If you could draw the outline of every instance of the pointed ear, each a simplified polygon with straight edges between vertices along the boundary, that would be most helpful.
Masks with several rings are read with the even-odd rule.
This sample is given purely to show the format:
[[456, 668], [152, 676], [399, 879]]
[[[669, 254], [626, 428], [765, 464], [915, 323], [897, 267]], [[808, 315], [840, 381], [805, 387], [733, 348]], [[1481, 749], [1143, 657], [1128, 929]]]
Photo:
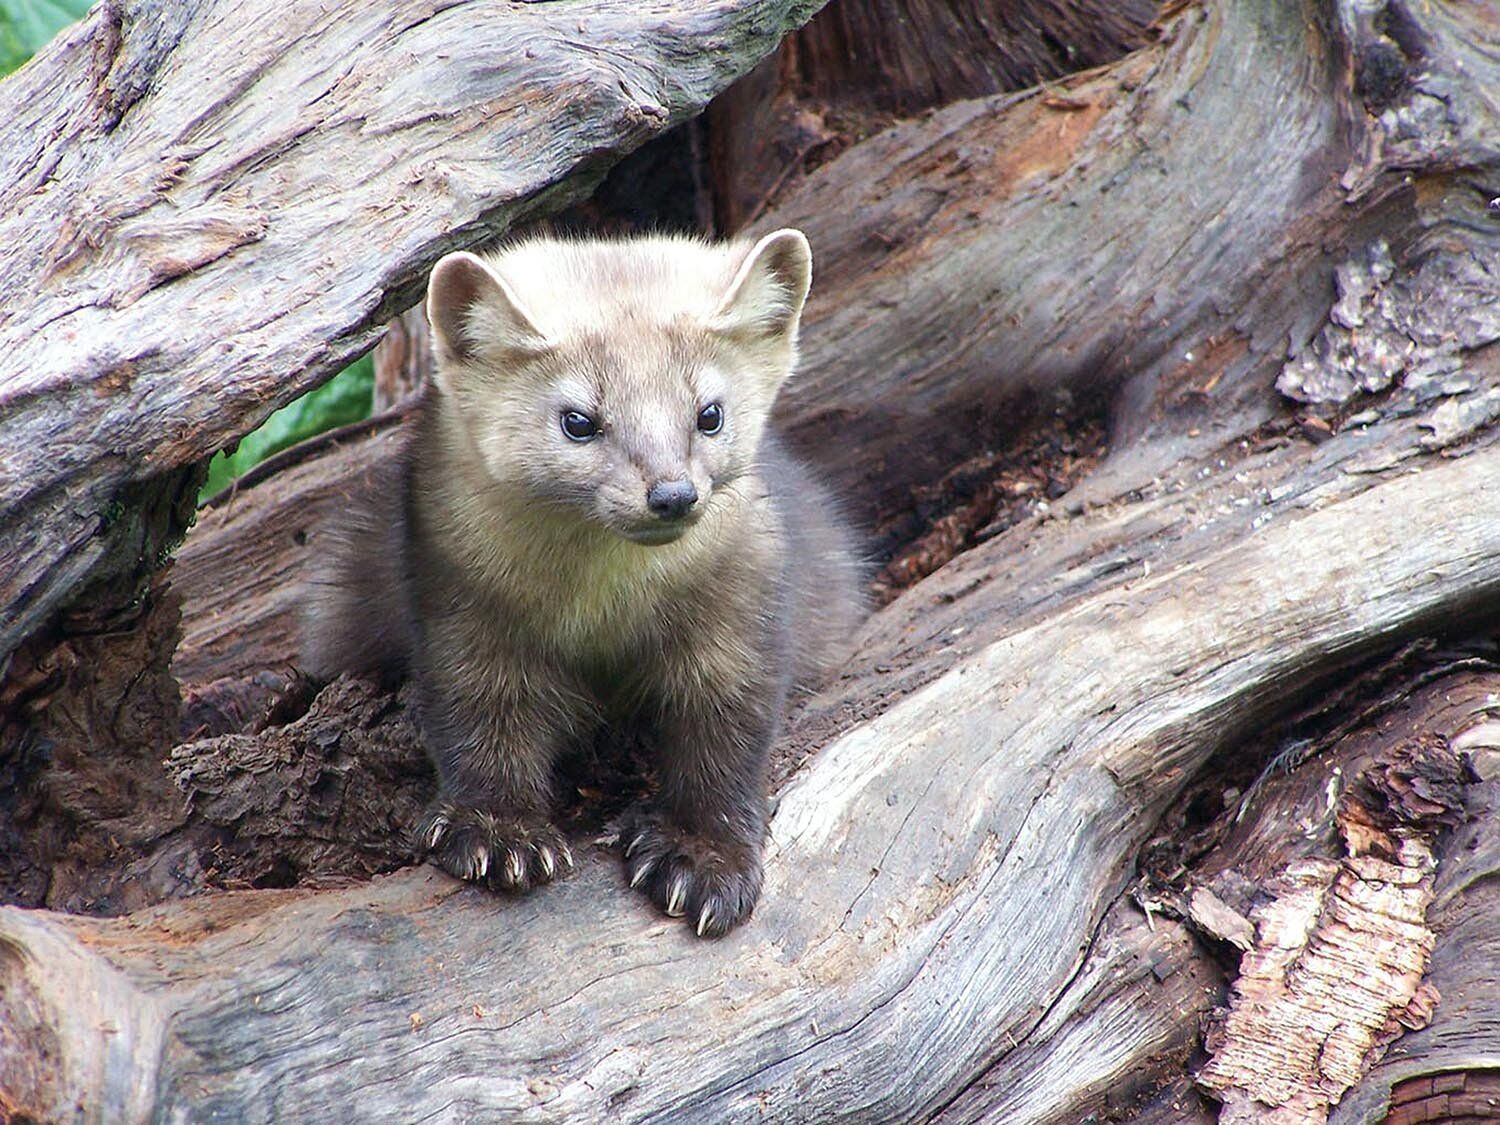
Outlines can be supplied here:
[[713, 326], [722, 331], [769, 337], [795, 335], [811, 281], [811, 252], [806, 236], [796, 229], [782, 229], [767, 235], [758, 241], [746, 256], [713, 318]]
[[456, 252], [443, 257], [433, 269], [428, 286], [426, 312], [440, 359], [467, 363], [485, 346], [532, 351], [548, 347], [547, 339], [517, 299], [509, 285], [481, 259], [469, 252]]

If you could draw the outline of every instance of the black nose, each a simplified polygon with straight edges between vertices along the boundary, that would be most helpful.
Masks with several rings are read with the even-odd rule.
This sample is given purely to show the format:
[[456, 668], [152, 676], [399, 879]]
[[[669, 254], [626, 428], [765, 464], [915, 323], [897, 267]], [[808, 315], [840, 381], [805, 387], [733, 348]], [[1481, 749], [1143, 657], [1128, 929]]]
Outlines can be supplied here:
[[647, 494], [647, 503], [652, 512], [664, 519], [676, 519], [685, 514], [698, 501], [698, 495], [692, 481], [685, 479], [680, 480], [659, 482], [650, 487]]

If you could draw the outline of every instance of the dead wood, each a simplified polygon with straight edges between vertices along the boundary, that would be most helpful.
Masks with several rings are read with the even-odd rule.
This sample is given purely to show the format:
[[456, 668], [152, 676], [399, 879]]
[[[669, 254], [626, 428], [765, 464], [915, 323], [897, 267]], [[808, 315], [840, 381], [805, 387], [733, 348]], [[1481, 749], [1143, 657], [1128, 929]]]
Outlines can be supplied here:
[[[1337, 858], [1307, 857], [1262, 888], [1272, 898], [1242, 914], [1245, 949], [1229, 1008], [1205, 1036], [1212, 1057], [1197, 1075], [1198, 1083], [1223, 1103], [1222, 1122], [1321, 1120], [1404, 1029], [1425, 1027], [1441, 997], [1424, 979], [1435, 937], [1426, 924], [1437, 867], [1436, 844], [1463, 814], [1464, 767], [1443, 738], [1429, 734], [1400, 745], [1339, 793], [1334, 823], [1344, 854]], [[1235, 913], [1211, 896], [1220, 913]]]
[[[718, 1119], [824, 1119], [837, 1112], [904, 1121], [945, 1103], [1016, 1044], [1028, 1041], [1081, 967], [1157, 816], [1211, 757], [1276, 712], [1284, 696], [1377, 640], [1432, 628], [1500, 595], [1500, 528], [1470, 502], [1480, 481], [1496, 472], [1496, 445], [1314, 505], [1292, 498], [1258, 532], [1153, 572], [1116, 570], [1051, 612], [926, 662], [927, 683], [836, 738], [783, 790], [776, 815], [766, 898], [752, 927], [707, 947], [635, 901], [607, 854], [591, 855], [579, 876], [543, 894], [509, 902], [416, 870], [343, 892], [203, 899], [107, 922], [12, 910], [0, 916], [15, 959], [12, 992], [36, 1010], [125, 987], [133, 1022], [62, 1063], [60, 1088], [124, 1112], [142, 1082], [154, 1113], [182, 1107], [252, 1118], [349, 1104], [380, 1084], [380, 1113], [407, 1116], [488, 1108], [548, 1119], [644, 1119], [693, 1107]], [[1100, 535], [1122, 514], [1102, 510], [1069, 520]], [[1370, 577], [1362, 598], [1332, 596], [1351, 572]], [[1385, 511], [1420, 513], [1419, 525], [1397, 527], [1381, 517]], [[863, 688], [858, 674], [837, 693], [846, 704]], [[998, 557], [1012, 530], [974, 553]], [[1066, 538], [1058, 520], [1031, 536]], [[871, 638], [866, 654], [899, 658]], [[135, 1075], [128, 1087], [112, 1084], [109, 1073]]]
[[[1394, 991], [1379, 972], [1392, 957], [1474, 947], [1448, 931], [1442, 910], [1434, 904], [1353, 939], [1347, 929], [1385, 896], [1409, 890], [1396, 882], [1371, 884], [1353, 904], [1331, 898], [1294, 953], [1271, 942], [1275, 924], [1314, 878], [1372, 861], [1370, 854], [1350, 855], [1347, 830], [1352, 810], [1377, 805], [1373, 816], [1358, 816], [1363, 841], [1430, 830], [1445, 856], [1466, 855], [1448, 869], [1494, 869], [1494, 855], [1474, 861], [1474, 833], [1494, 835], [1493, 823], [1481, 819], [1489, 782], [1470, 780], [1468, 757], [1493, 734], [1493, 694], [1500, 681], [1495, 664], [1423, 644], [1414, 663], [1381, 661], [1358, 677], [1343, 678], [1302, 715], [1252, 734], [1220, 756], [1220, 770], [1206, 772], [1164, 816], [1161, 835], [1147, 846], [1143, 878], [1118, 901], [1092, 941], [1087, 961], [1038, 1029], [937, 1116], [942, 1123], [1099, 1120], [1156, 1123], [1221, 1121], [1215, 1102], [1191, 1088], [1190, 1074], [1212, 1086], [1230, 1058], [1256, 1059], [1247, 1077], [1284, 1094], [1239, 1104], [1250, 1120], [1319, 1120], [1328, 1108], [1310, 1104], [1315, 1094], [1364, 1105], [1355, 1115], [1343, 1102], [1334, 1119], [1379, 1120], [1391, 1085], [1379, 1066], [1363, 1079], [1358, 1074], [1387, 1049], [1383, 1042], [1361, 1061], [1353, 1090], [1331, 1078], [1341, 1054], [1315, 1048], [1354, 1032], [1362, 1015], [1390, 1010]], [[1385, 1037], [1427, 1023], [1452, 1035], [1494, 1017], [1497, 993], [1443, 978], [1443, 962], [1436, 958], [1418, 992], [1429, 998], [1452, 982], [1452, 1000], [1424, 1008], [1413, 1003], [1380, 1029]], [[1313, 1007], [1277, 1027], [1248, 1016], [1244, 996], [1260, 987], [1254, 966], [1280, 959], [1292, 1002]], [[1403, 1034], [1389, 1057], [1408, 1061], [1408, 1076], [1480, 1064], [1486, 1056], [1471, 1031], [1468, 1049], [1442, 1061], [1418, 1047], [1425, 1034]], [[1366, 959], [1331, 984], [1312, 969], [1319, 957], [1360, 952]], [[1317, 1009], [1338, 1006], [1348, 1021], [1317, 1027]], [[1202, 1054], [1203, 1026], [1217, 1054], [1210, 1061]], [[1286, 747], [1301, 747], [1297, 765], [1287, 763]], [[1471, 927], [1485, 913], [1465, 909]], [[1228, 982], [1234, 980], [1235, 1008], [1231, 1014]]]
[[1158, 6], [1153, 0], [1130, 0], [1124, 3], [1093, 0], [943, 0], [834, 0], [758, 67], [713, 102], [707, 115], [715, 213], [721, 233], [735, 233], [758, 217], [806, 173], [896, 120], [959, 101], [1031, 86], [1111, 61], [1146, 43]]
[[174, 564], [173, 582], [194, 592], [194, 609], [174, 658], [174, 671], [183, 684], [198, 685], [229, 677], [248, 677], [265, 668], [298, 663], [300, 584], [320, 545], [315, 536], [358, 490], [368, 466], [377, 456], [392, 457], [401, 439], [398, 415], [337, 441], [320, 456], [285, 466], [260, 484], [224, 495], [199, 514], [199, 525]]
[[1495, 705], [1497, 678], [1493, 673], [1443, 693], [1443, 702], [1454, 715], [1469, 709], [1470, 717], [1449, 735], [1450, 745], [1467, 759], [1475, 780], [1464, 790], [1465, 816], [1443, 848], [1427, 917], [1435, 937], [1425, 986], [1436, 1009], [1401, 1022], [1410, 1030], [1394, 1043], [1330, 1117], [1334, 1125], [1344, 1125], [1377, 1117], [1389, 1107], [1389, 1125], [1493, 1114], [1500, 1087], [1500, 1057], [1495, 1048], [1495, 1029], [1500, 1023], [1500, 882], [1495, 876], [1500, 867], [1500, 726]]
[[431, 379], [432, 355], [430, 334], [423, 307], [419, 305], [391, 321], [383, 338], [373, 353], [374, 375], [373, 412], [377, 414], [390, 410], [414, 394]]
[[[1115, 445], [1129, 445], [1147, 480], [1183, 458], [1218, 447], [1248, 411], [1275, 415], [1274, 374], [1326, 355], [1374, 388], [1399, 384], [1398, 371], [1443, 397], [1452, 357], [1500, 336], [1493, 278], [1500, 269], [1496, 226], [1486, 214], [1500, 118], [1482, 90], [1494, 67], [1482, 53], [1500, 32], [1478, 9], [1431, 19], [1401, 4], [1399, 43], [1356, 5], [1226, 3], [1185, 6], [1163, 27], [1159, 43], [1100, 71], [1023, 94], [960, 102], [872, 137], [825, 164], [754, 226], [797, 225], [808, 232], [818, 258], [801, 374], [780, 401], [781, 419], [893, 541], [911, 530], [911, 491], [1013, 434], [1019, 420], [1110, 402]], [[1333, 346], [1320, 342], [1329, 312], [1331, 263], [1368, 279], [1383, 242], [1394, 261], [1334, 310]], [[1393, 330], [1372, 312], [1389, 296], [1409, 314]], [[1374, 355], [1336, 344], [1354, 330]], [[1375, 70], [1390, 77], [1377, 87], [1357, 77]], [[1488, 398], [1473, 410], [1490, 417], [1500, 404]]]

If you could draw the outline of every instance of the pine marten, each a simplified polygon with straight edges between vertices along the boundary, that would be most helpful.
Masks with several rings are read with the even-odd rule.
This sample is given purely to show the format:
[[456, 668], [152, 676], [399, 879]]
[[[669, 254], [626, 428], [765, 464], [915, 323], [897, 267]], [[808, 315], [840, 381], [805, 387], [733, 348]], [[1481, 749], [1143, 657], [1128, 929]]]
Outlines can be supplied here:
[[769, 751], [794, 686], [811, 682], [835, 660], [862, 612], [861, 571], [854, 541], [830, 494], [766, 427], [774, 398], [794, 366], [799, 319], [811, 280], [811, 252], [801, 232], [782, 229], [753, 243], [712, 244], [684, 237], [567, 241], [539, 237], [486, 256], [450, 253], [432, 271], [426, 300], [437, 364], [403, 461], [381, 506], [353, 510], [326, 555], [327, 572], [312, 587], [307, 665], [317, 677], [349, 671], [413, 677], [423, 737], [439, 774], [440, 794], [416, 827], [417, 848], [452, 875], [516, 893], [548, 882], [574, 863], [568, 844], [549, 816], [551, 769], [560, 749], [606, 723], [645, 731], [656, 752], [660, 791], [625, 822], [620, 838], [629, 882], [669, 915], [685, 916], [698, 935], [719, 936], [748, 917], [761, 890]]

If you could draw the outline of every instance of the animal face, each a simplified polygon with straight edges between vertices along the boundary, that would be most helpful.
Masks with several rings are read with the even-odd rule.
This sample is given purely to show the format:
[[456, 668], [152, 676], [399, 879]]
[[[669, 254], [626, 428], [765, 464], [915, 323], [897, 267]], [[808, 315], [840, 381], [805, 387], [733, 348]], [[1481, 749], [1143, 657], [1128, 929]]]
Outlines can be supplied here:
[[698, 524], [753, 466], [772, 401], [793, 364], [797, 323], [811, 273], [806, 241], [798, 232], [784, 231], [751, 246], [716, 246], [679, 238], [603, 243], [531, 242], [486, 259], [466, 254], [450, 255], [435, 268], [427, 302], [438, 350], [438, 386], [497, 489], [539, 505], [581, 517], [633, 542], [652, 545], [676, 541]]

